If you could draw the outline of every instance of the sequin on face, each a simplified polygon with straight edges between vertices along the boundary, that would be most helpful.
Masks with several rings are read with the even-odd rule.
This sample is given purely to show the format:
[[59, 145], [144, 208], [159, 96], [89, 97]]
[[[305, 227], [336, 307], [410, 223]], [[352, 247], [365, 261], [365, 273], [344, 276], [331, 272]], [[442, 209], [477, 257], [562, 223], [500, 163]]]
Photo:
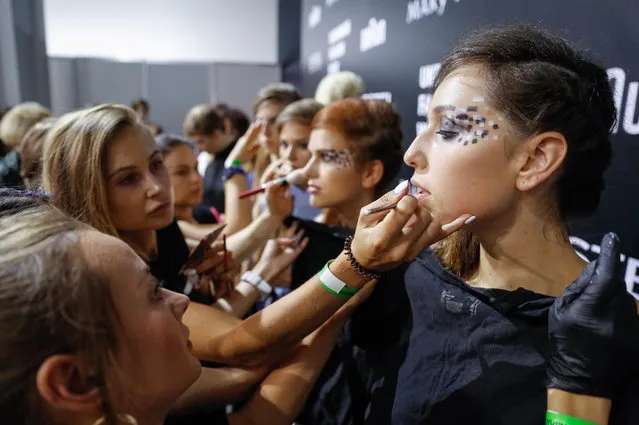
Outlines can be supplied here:
[[323, 149], [316, 151], [319, 158], [322, 162], [333, 165], [338, 168], [345, 168], [353, 165], [353, 159], [352, 155], [348, 150], [344, 149], [338, 151], [330, 149]]
[[[480, 141], [485, 140], [499, 140], [498, 131], [500, 127], [494, 120], [488, 120], [482, 113], [490, 113], [491, 109], [485, 105], [469, 105], [464, 109], [455, 107], [454, 105], [442, 105], [436, 106], [433, 110], [436, 114], [440, 114], [443, 119], [439, 130], [435, 132], [447, 141], [454, 141], [465, 146], [476, 144]], [[484, 102], [483, 97], [475, 97], [472, 102]], [[498, 120], [503, 120], [502, 116], [498, 115]], [[465, 131], [468, 134], [460, 134]]]

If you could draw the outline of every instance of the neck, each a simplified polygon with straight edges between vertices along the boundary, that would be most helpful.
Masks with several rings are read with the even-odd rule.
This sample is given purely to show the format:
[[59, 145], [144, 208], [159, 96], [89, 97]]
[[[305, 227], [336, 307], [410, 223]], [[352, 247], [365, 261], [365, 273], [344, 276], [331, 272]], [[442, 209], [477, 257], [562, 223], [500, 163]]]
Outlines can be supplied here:
[[564, 227], [558, 219], [550, 220], [542, 214], [534, 213], [532, 209], [521, 208], [510, 220], [499, 219], [501, 226], [487, 224], [482, 230], [476, 234], [480, 242], [480, 257], [478, 270], [468, 281], [473, 285], [479, 287], [513, 290], [521, 287], [537, 293], [552, 296], [559, 296], [568, 285], [580, 275], [586, 263], [576, 253], [569, 241]]
[[195, 219], [193, 217], [193, 205], [182, 205], [174, 204], [174, 208], [175, 214], [176, 219], [190, 223], [195, 223]]
[[148, 261], [154, 258], [157, 254], [157, 242], [155, 230], [143, 230], [145, 231], [124, 232], [120, 232], [120, 238], [135, 250], [138, 254], [142, 256], [145, 261]]
[[354, 199], [348, 201], [340, 205], [333, 207], [336, 212], [340, 222], [343, 227], [351, 229], [355, 229], [356, 228], [360, 212], [363, 207], [371, 203], [375, 198], [372, 191], [363, 190], [360, 196]]

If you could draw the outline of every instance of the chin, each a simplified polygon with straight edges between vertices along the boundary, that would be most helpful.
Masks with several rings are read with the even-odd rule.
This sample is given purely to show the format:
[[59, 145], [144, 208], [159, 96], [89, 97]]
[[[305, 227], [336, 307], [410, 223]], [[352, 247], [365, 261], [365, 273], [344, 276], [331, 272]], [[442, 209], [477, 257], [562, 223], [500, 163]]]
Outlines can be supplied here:
[[166, 227], [173, 222], [174, 218], [174, 212], [171, 208], [170, 213], [171, 214], [168, 213], [161, 217], [159, 217], [153, 221], [155, 225], [154, 228], [159, 229]]

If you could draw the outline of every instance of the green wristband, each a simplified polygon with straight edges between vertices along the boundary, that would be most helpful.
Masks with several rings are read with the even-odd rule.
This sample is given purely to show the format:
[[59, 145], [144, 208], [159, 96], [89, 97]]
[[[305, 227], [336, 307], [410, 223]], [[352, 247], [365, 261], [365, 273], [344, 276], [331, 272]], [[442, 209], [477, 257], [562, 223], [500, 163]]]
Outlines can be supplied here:
[[588, 421], [573, 417], [560, 413], [552, 411], [547, 411], [546, 418], [546, 425], [598, 425]]
[[323, 268], [320, 273], [320, 281], [327, 291], [336, 296], [347, 299], [352, 297], [359, 291], [345, 287], [346, 284], [340, 280], [330, 271], [329, 266], [332, 262], [331, 259]]
[[231, 162], [231, 166], [234, 167], [241, 167], [242, 165], [242, 163], [238, 160], [234, 160]]

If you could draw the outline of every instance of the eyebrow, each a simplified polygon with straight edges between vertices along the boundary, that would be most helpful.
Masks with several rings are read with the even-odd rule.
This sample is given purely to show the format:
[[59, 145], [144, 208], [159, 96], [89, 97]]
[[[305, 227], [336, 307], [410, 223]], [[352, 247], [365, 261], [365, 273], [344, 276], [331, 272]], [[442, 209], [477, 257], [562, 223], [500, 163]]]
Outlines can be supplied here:
[[[119, 173], [137, 168], [133, 165], [129, 166], [123, 167], [117, 169], [107, 177], [107, 181], [113, 177]], [[160, 154], [160, 151], [156, 149], [150, 154], [146, 161], [150, 161], [155, 155]]]
[[449, 105], [451, 104], [447, 105], [439, 105], [434, 107], [433, 109], [433, 113], [438, 114], [439, 114], [444, 111], [454, 111], [458, 109], [453, 105]]

